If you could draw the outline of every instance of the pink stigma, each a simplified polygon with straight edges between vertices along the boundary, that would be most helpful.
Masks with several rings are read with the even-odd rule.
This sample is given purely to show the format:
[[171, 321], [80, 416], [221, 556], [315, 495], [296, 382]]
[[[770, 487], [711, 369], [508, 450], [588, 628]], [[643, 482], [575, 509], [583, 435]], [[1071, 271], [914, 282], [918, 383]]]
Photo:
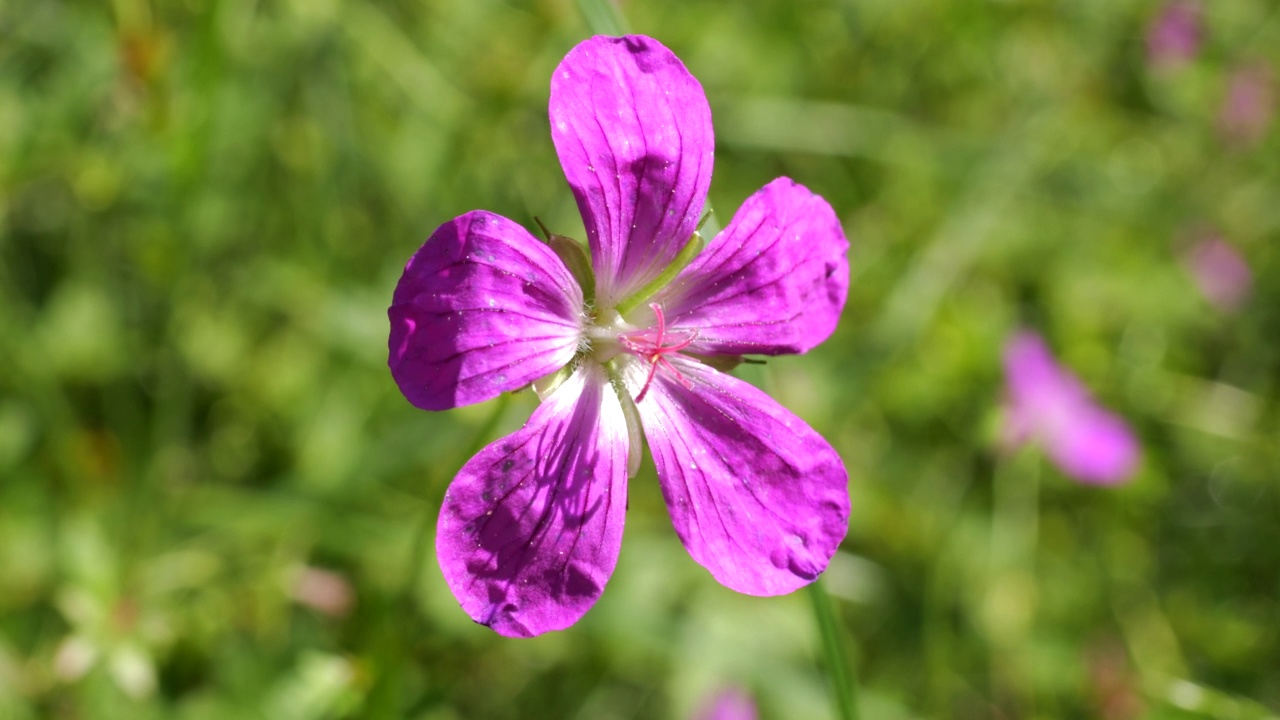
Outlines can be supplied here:
[[692, 388], [691, 384], [671, 363], [665, 356], [689, 347], [699, 337], [696, 329], [667, 331], [663, 310], [659, 304], [653, 303], [649, 304], [656, 317], [656, 326], [644, 330], [627, 332], [619, 335], [619, 341], [626, 350], [650, 363], [650, 367], [645, 383], [635, 399], [636, 404], [644, 399], [659, 366], [663, 367], [670, 372], [687, 388]]

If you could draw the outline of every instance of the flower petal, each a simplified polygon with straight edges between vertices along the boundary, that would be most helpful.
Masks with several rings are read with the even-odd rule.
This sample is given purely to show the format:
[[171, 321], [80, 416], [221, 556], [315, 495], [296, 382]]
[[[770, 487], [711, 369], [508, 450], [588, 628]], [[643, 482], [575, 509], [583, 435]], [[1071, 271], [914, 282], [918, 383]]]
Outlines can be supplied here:
[[[753, 386], [694, 361], [675, 355], [668, 357], [672, 367], [658, 370], [646, 396], [637, 406], [675, 529], [691, 556], [726, 587], [751, 595], [775, 595], [790, 592], [814, 580], [826, 567], [846, 533], [849, 511], [848, 474], [835, 450], [808, 425]], [[627, 384], [634, 393], [644, 382], [648, 366], [633, 360], [624, 369]]]
[[446, 581], [470, 618], [508, 637], [529, 637], [570, 626], [597, 601], [616, 564], [621, 544], [626, 506], [627, 431], [620, 404], [600, 365], [585, 363], [540, 406], [523, 429], [486, 447], [463, 467], [446, 493], [437, 529], [437, 553]]
[[513, 221], [485, 211], [472, 211], [440, 226], [410, 260], [397, 286], [390, 311], [389, 367], [402, 392], [414, 405], [427, 410], [441, 410], [482, 401], [524, 386], [566, 365], [575, 355], [580, 337], [583, 300], [581, 290], [557, 255]]
[[1042, 338], [1034, 332], [1022, 331], [1017, 333], [1006, 343], [1003, 360], [1007, 383], [1012, 402], [1026, 415], [1043, 417], [1053, 407], [1075, 405], [1087, 398], [1087, 391], [1077, 378], [1060, 367]]
[[745, 690], [739, 687], [731, 687], [723, 690], [695, 715], [696, 720], [757, 720], [758, 716], [757, 708], [754, 699]]
[[839, 220], [826, 200], [787, 178], [777, 178], [747, 199], [729, 224], [685, 270], [655, 300], [664, 306], [671, 325], [698, 329], [698, 339], [688, 352], [711, 355], [780, 354], [804, 352], [823, 342], [833, 332], [846, 299], [848, 284], [847, 242]]
[[1010, 432], [1026, 436], [1028, 432], [1038, 438], [1051, 459], [1063, 472], [1080, 481], [1099, 484], [1113, 484], [1128, 479], [1136, 468], [1140, 453], [1137, 439], [1122, 419], [1096, 403], [1082, 383], [1072, 374], [1056, 362], [1046, 344], [1037, 334], [1023, 331], [1013, 336], [1005, 348], [1004, 363], [1010, 399]]
[[552, 77], [549, 111], [552, 137], [564, 171], [583, 217], [596, 273], [597, 294], [602, 305], [611, 306], [656, 277], [688, 242], [700, 218], [711, 179], [714, 143], [710, 112], [702, 87], [670, 50], [651, 38], [633, 35], [620, 38], [597, 36], [580, 43], [568, 53]]
[[1069, 421], [1056, 427], [1045, 437], [1045, 450], [1062, 471], [1082, 482], [1094, 484], [1116, 484], [1129, 479], [1135, 471], [1140, 454], [1137, 440], [1121, 418], [1097, 406], [1091, 404], [1074, 409]]

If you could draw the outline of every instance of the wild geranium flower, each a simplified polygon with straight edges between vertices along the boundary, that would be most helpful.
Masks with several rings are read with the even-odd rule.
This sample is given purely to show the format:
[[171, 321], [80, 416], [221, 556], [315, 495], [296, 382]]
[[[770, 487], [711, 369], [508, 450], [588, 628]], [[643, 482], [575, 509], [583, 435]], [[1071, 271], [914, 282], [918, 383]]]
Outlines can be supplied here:
[[1129, 479], [1136, 468], [1139, 454], [1138, 444], [1132, 432], [1121, 418], [1098, 405], [1078, 379], [1056, 362], [1042, 339], [1035, 333], [1024, 331], [1015, 335], [1005, 347], [1004, 362], [1008, 395], [1003, 439], [1008, 446], [1018, 446], [1030, 441], [1038, 442], [1056, 466], [1066, 474], [1082, 482], [1097, 484], [1115, 484]]
[[420, 409], [443, 410], [486, 400], [533, 383], [543, 401], [522, 430], [489, 445], [464, 465], [445, 494], [438, 523], [437, 554], [446, 581], [468, 615], [505, 636], [531, 636], [572, 625], [597, 601], [617, 562], [624, 523], [627, 480], [636, 474], [646, 439], [676, 532], [693, 558], [725, 586], [754, 596], [787, 593], [812, 581], [824, 570], [846, 531], [849, 506], [846, 469], [832, 447], [810, 427], [753, 386], [722, 372], [747, 354], [804, 353], [831, 335], [845, 301], [848, 281], [847, 242], [833, 210], [823, 199], [787, 178], [778, 178], [747, 199], [727, 227], [704, 247], [696, 232], [710, 181], [714, 147], [709, 107], [700, 85], [673, 53], [650, 37], [593, 37], [570, 50], [552, 77], [549, 110], [553, 143], [583, 217], [590, 254], [560, 235], [541, 241], [509, 219], [484, 211], [469, 212], [442, 225], [410, 259], [390, 307], [389, 368], [405, 396]]
[[1195, 284], [1207, 301], [1222, 312], [1235, 312], [1241, 308], [1250, 295], [1252, 284], [1252, 273], [1248, 264], [1239, 251], [1220, 237], [1212, 236], [1197, 243], [1186, 253], [1185, 262]]
[[1193, 59], [1199, 50], [1202, 32], [1201, 7], [1198, 0], [1171, 0], [1162, 6], [1147, 28], [1146, 40], [1148, 63], [1159, 69], [1181, 66]]
[[1219, 110], [1218, 123], [1220, 131], [1227, 140], [1242, 146], [1252, 145], [1262, 140], [1267, 134], [1275, 111], [1276, 95], [1270, 68], [1262, 62], [1242, 65], [1231, 73], [1225, 97]]
[[758, 716], [757, 708], [752, 696], [740, 687], [731, 687], [723, 690], [714, 696], [702, 707], [694, 715], [695, 720], [757, 720]]

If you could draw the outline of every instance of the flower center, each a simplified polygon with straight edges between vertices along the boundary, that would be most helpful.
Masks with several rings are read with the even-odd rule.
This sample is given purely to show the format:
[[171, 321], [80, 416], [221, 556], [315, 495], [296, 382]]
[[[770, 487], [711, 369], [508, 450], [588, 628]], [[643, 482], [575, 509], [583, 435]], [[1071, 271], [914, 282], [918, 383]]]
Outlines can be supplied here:
[[661, 305], [652, 302], [650, 306], [655, 316], [655, 326], [646, 329], [623, 332], [618, 335], [618, 342], [626, 351], [649, 363], [650, 367], [644, 385], [635, 398], [636, 403], [642, 402], [660, 365], [673, 375], [688, 389], [692, 385], [671, 363], [666, 356], [687, 348], [698, 339], [697, 329], [669, 330], [666, 326], [665, 317]]

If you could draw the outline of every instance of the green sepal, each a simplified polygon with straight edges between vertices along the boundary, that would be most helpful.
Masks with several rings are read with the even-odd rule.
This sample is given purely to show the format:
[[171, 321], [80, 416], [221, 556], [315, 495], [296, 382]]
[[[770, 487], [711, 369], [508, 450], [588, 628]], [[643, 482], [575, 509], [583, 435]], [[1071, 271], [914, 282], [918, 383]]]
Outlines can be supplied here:
[[530, 386], [538, 397], [540, 401], [545, 401], [565, 380], [569, 378], [577, 366], [577, 361], [569, 363], [562, 367], [556, 372], [534, 381]]
[[709, 356], [700, 354], [686, 353], [691, 357], [697, 360], [702, 364], [722, 372], [728, 373], [744, 362], [751, 362], [742, 356], [736, 355], [713, 355]]
[[566, 266], [581, 288], [587, 305], [593, 305], [595, 297], [595, 280], [589, 257], [585, 248], [577, 241], [569, 237], [552, 233], [540, 219], [535, 216], [534, 220], [543, 233], [545, 242]]
[[605, 368], [610, 384], [618, 398], [624, 417], [627, 429], [628, 443], [628, 479], [635, 477], [639, 470], [643, 457], [644, 447], [643, 432], [640, 416], [635, 403], [622, 380], [616, 360], [612, 360], [605, 364]]
[[566, 236], [553, 234], [547, 238], [547, 244], [565, 264], [582, 289], [585, 302], [589, 305], [594, 303], [595, 295], [595, 277], [586, 250], [579, 242]]
[[708, 201], [704, 214], [694, 230], [705, 237], [715, 238], [721, 230], [721, 228], [714, 210]]
[[700, 233], [695, 231], [690, 239], [673, 260], [656, 278], [631, 295], [620, 302], [616, 307], [617, 312], [624, 317], [669, 284], [705, 247], [705, 242]]

